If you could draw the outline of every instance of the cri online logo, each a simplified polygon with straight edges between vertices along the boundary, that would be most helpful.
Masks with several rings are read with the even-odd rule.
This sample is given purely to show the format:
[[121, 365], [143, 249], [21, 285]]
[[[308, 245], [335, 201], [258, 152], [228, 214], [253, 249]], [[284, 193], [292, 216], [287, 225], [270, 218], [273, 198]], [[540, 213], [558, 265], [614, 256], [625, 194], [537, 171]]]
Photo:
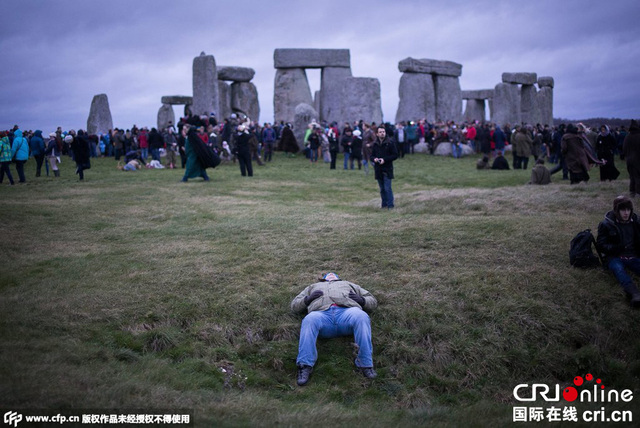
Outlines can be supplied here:
[[[627, 389], [620, 392], [614, 389], [609, 389], [605, 391], [605, 387], [600, 378], [594, 380], [594, 376], [588, 372], [584, 377], [576, 376], [572, 382], [575, 386], [584, 388], [579, 392], [574, 386], [568, 386], [562, 390], [562, 398], [569, 402], [575, 401], [579, 398], [581, 402], [616, 402], [620, 401], [629, 402], [633, 399], [633, 392]], [[519, 401], [536, 401], [539, 397], [547, 401], [560, 401], [560, 385], [556, 384], [554, 390], [545, 384], [518, 384], [513, 391], [514, 397]], [[531, 397], [521, 397], [521, 390], [526, 390], [530, 388], [531, 393]]]

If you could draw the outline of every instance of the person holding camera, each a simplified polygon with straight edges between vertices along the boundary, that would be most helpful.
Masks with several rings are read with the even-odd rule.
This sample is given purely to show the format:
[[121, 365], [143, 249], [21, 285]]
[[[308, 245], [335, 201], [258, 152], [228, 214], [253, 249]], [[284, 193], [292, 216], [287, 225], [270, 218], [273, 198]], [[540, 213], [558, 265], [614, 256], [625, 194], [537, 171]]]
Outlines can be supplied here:
[[393, 161], [397, 159], [398, 153], [395, 145], [386, 135], [386, 131], [384, 126], [380, 125], [377, 130], [377, 137], [371, 149], [370, 161], [374, 164], [375, 178], [378, 181], [382, 203], [380, 208], [394, 209], [394, 198], [391, 184], [391, 180], [394, 178]]

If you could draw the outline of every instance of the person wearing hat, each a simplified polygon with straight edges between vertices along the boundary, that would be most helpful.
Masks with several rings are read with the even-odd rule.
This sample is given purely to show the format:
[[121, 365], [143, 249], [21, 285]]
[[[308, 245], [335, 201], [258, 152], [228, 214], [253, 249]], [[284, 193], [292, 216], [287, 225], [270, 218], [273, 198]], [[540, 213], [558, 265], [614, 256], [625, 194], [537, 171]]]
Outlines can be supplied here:
[[53, 172], [55, 177], [60, 177], [60, 171], [59, 173], [58, 163], [60, 162], [61, 150], [58, 144], [57, 137], [57, 133], [53, 132], [49, 134], [49, 141], [47, 142], [47, 146], [44, 153], [47, 157], [50, 167]]
[[608, 212], [598, 227], [597, 248], [604, 260], [604, 265], [612, 272], [630, 300], [631, 306], [635, 308], [640, 307], [640, 292], [633, 280], [628, 274], [627, 269], [640, 275], [640, 226], [637, 215], [633, 211], [632, 201], [626, 196], [617, 196], [613, 202], [613, 210]]
[[234, 143], [233, 154], [237, 157], [242, 176], [246, 176], [253, 177], [253, 172], [251, 158], [250, 136], [245, 124], [241, 124], [237, 126], [237, 131], [234, 138]]
[[358, 353], [354, 362], [357, 369], [362, 375], [369, 379], [374, 379], [377, 375], [373, 367], [370, 318], [365, 311], [373, 311], [377, 306], [377, 301], [371, 293], [358, 285], [340, 279], [336, 273], [330, 271], [315, 283], [310, 285], [294, 298], [291, 304], [291, 310], [296, 313], [307, 313], [301, 324], [298, 354], [296, 361], [297, 367], [297, 384], [301, 386], [307, 384], [317, 359], [317, 351], [316, 344], [317, 338], [330, 338], [353, 335], [358, 346]]
[[361, 136], [362, 135], [361, 130], [357, 129], [353, 131], [353, 137], [351, 143], [350, 165], [350, 169], [354, 170], [354, 163], [358, 162], [357, 163], [359, 171], [362, 167], [362, 158], [363, 140]]

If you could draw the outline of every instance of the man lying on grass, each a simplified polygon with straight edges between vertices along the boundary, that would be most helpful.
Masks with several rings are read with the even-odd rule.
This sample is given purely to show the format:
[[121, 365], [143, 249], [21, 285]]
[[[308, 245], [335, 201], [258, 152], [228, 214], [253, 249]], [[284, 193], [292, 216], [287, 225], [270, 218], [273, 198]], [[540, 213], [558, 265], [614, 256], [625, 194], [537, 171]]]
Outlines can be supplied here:
[[361, 287], [348, 281], [342, 281], [335, 273], [329, 272], [320, 281], [305, 288], [291, 303], [291, 310], [297, 313], [308, 312], [301, 324], [299, 347], [297, 362], [297, 384], [301, 386], [308, 382], [317, 358], [316, 342], [318, 337], [325, 338], [354, 335], [357, 344], [359, 349], [355, 364], [358, 370], [367, 378], [374, 379], [377, 375], [373, 368], [370, 318], [364, 310], [371, 311], [377, 307], [377, 301], [373, 295]]

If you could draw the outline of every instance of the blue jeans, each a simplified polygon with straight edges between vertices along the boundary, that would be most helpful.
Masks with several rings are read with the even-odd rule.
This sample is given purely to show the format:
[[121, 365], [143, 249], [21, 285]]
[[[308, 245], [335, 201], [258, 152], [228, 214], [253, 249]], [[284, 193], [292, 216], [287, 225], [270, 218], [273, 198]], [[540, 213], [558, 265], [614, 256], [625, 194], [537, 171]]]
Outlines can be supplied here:
[[346, 153], [345, 151], [344, 156], [344, 169], [347, 170], [348, 168], [348, 164], [350, 157], [350, 153]]
[[371, 333], [370, 319], [366, 312], [356, 307], [349, 308], [333, 306], [325, 311], [313, 311], [304, 318], [301, 325], [297, 365], [303, 365], [314, 366], [317, 359], [317, 351], [316, 344], [317, 338], [331, 338], [354, 335], [355, 341], [360, 348], [355, 363], [357, 367], [373, 367]]
[[[161, 161], [160, 160], [160, 149], [158, 148], [153, 148], [155, 149], [151, 149], [152, 159], [153, 160]], [[146, 158], [145, 159], [146, 161]]]
[[141, 157], [146, 161], [148, 157], [148, 148], [141, 148]]
[[614, 257], [609, 260], [608, 267], [612, 272], [625, 292], [629, 294], [634, 294], [639, 292], [632, 278], [630, 277], [625, 268], [629, 269], [636, 274], [640, 274], [640, 258], [624, 258]]
[[462, 147], [460, 144], [452, 143], [452, 153], [454, 158], [461, 158], [462, 156]]
[[383, 178], [377, 180], [379, 185], [381, 198], [382, 202], [382, 208], [394, 208], [394, 198], [392, 189], [391, 184], [391, 179], [387, 175], [383, 175]]

